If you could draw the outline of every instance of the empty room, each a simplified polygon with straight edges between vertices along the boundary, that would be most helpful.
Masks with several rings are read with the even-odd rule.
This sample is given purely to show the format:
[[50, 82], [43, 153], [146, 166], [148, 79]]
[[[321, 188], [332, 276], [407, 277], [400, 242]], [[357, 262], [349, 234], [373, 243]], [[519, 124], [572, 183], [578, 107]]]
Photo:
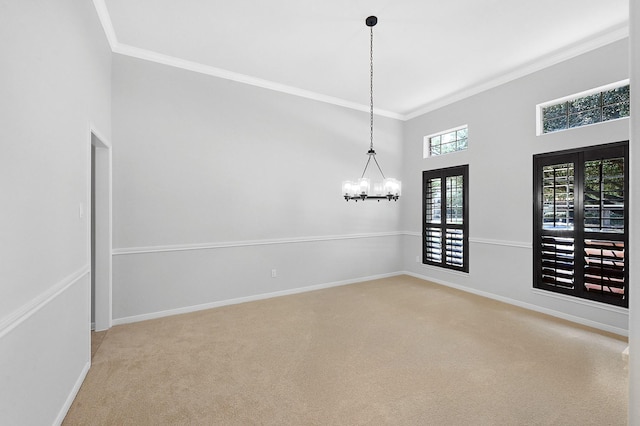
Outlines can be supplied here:
[[640, 6], [632, 0], [585, 0], [547, 1], [465, 0], [450, 2], [398, 0], [296, 1], [0, 0], [0, 192], [3, 196], [0, 249], [0, 424], [5, 425], [499, 425], [640, 425], [640, 300], [633, 285], [640, 276], [639, 174], [640, 98], [633, 87], [640, 78]]

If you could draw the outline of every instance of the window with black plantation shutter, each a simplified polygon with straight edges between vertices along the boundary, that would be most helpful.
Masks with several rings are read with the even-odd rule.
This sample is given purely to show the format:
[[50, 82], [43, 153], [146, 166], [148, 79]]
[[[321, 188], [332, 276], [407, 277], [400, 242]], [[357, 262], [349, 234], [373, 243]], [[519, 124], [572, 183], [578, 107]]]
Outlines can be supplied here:
[[463, 271], [468, 273], [468, 165], [428, 171], [423, 171], [423, 263]]
[[628, 283], [628, 219], [627, 195], [628, 191], [628, 142], [605, 145], [534, 156], [534, 287], [616, 305], [628, 307], [629, 292]]

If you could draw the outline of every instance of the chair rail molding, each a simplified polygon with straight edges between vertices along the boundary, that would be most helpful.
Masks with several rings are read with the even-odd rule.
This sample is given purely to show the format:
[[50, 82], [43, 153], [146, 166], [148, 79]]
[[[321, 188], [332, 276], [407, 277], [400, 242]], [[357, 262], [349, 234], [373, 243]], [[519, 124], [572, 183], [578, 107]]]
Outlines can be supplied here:
[[67, 276], [51, 287], [8, 315], [0, 321], [0, 338], [4, 337], [14, 329], [57, 297], [79, 281], [86, 275], [91, 273], [90, 265], [86, 265]]
[[390, 237], [402, 235], [402, 232], [380, 232], [376, 233], [351, 234], [339, 235], [300, 237], [274, 239], [252, 240], [224, 242], [217, 242], [190, 244], [168, 245], [164, 245], [141, 247], [119, 248], [113, 250], [113, 256], [152, 253], [197, 250], [204, 250], [228, 248], [272, 245], [293, 244], [330, 241], [373, 238]]

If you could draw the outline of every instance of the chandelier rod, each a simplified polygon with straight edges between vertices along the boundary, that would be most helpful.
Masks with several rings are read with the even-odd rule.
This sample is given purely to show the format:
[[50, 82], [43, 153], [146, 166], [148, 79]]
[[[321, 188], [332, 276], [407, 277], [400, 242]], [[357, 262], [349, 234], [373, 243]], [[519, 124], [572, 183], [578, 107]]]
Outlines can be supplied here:
[[374, 72], [373, 61], [373, 24], [370, 27], [370, 151], [373, 151], [373, 143], [374, 121], [374, 112], [373, 89], [373, 76]]
[[385, 180], [386, 178], [375, 156], [375, 152], [373, 143], [374, 123], [374, 106], [373, 91], [374, 73], [373, 50], [373, 28], [377, 23], [377, 18], [373, 17], [370, 17], [365, 21], [370, 28], [370, 149], [368, 152], [369, 157], [361, 177], [363, 179], [371, 159], [372, 156], [380, 173]]

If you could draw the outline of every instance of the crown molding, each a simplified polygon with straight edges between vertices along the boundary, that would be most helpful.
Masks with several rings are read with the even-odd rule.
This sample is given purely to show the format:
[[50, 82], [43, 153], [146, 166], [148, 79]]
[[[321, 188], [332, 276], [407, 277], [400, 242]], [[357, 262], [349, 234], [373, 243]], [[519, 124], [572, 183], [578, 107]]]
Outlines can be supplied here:
[[[283, 93], [368, 113], [370, 106], [267, 80], [167, 55], [118, 42], [107, 7], [104, 0], [92, 0], [112, 51], [119, 54], [187, 70]], [[625, 21], [586, 39], [551, 53], [516, 69], [421, 106], [406, 113], [402, 113], [374, 108], [374, 114], [403, 121], [407, 121], [427, 113], [530, 74], [614, 42], [629, 37], [629, 22]]]
[[573, 44], [544, 56], [525, 65], [486, 81], [469, 87], [465, 89], [427, 104], [403, 116], [403, 120], [409, 120], [485, 91], [549, 67], [625, 38], [629, 36], [629, 23], [626, 21], [599, 33], [589, 38]]
[[[113, 52], [119, 54], [199, 73], [245, 84], [322, 102], [369, 113], [369, 106], [326, 95], [271, 81], [262, 79], [191, 61], [186, 60], [133, 46], [120, 43], [116, 43]], [[374, 114], [399, 120], [405, 119], [402, 114], [380, 109], [374, 109]]]
[[[113, 53], [119, 54], [204, 74], [241, 83], [263, 88], [317, 101], [368, 113], [370, 106], [349, 101], [339, 98], [326, 95], [246, 75], [159, 53], [118, 42], [116, 35], [105, 0], [93, 0], [93, 3], [111, 49]], [[395, 112], [374, 108], [374, 114], [398, 120], [405, 120], [405, 116]]]
[[117, 38], [112, 23], [109, 13], [104, 0], [93, 0], [93, 3], [109, 44], [112, 51], [115, 49], [118, 44]]

